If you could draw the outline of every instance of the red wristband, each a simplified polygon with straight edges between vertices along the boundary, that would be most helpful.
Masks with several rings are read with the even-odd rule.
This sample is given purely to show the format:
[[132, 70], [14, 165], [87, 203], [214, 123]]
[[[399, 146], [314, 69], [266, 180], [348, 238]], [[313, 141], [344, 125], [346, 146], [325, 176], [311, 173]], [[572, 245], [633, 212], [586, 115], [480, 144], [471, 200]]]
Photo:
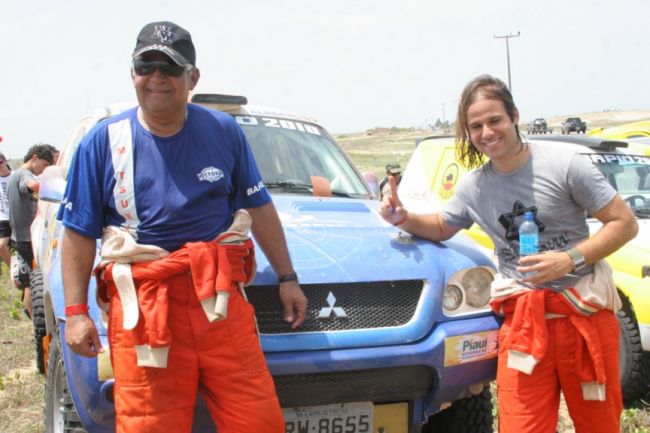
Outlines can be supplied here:
[[65, 317], [77, 315], [87, 314], [89, 310], [89, 306], [86, 304], [76, 304], [74, 305], [70, 305], [65, 307]]

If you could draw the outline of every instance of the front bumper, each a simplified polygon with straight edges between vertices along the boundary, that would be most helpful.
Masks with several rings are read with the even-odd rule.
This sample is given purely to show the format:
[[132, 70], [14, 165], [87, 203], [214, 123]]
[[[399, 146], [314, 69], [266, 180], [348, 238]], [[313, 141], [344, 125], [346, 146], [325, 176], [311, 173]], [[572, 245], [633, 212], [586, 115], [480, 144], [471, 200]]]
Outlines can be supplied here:
[[[310, 405], [364, 400], [379, 403], [398, 400], [411, 402], [411, 424], [423, 423], [446, 403], [468, 396], [470, 386], [494, 381], [496, 370], [496, 340], [499, 324], [495, 317], [487, 316], [440, 323], [422, 340], [411, 344], [349, 349], [266, 353], [267, 362], [276, 382], [280, 400], [293, 405]], [[106, 433], [114, 431], [114, 407], [112, 401], [113, 380], [99, 381], [97, 377], [97, 360], [72, 355], [65, 347], [65, 361], [72, 395], [81, 419], [90, 433]], [[197, 409], [194, 433], [212, 431], [209, 416], [203, 406]], [[313, 377], [323, 378], [313, 389], [306, 389], [300, 385], [292, 387], [284, 384], [310, 383]], [[348, 378], [361, 377], [373, 379], [377, 381], [355, 381]], [[386, 372], [397, 372], [392, 381]], [[415, 377], [404, 377], [404, 373], [417, 373]], [[369, 382], [375, 383], [371, 388], [366, 387]], [[342, 378], [338, 384], [332, 379]], [[102, 344], [108, 345], [103, 337]]]

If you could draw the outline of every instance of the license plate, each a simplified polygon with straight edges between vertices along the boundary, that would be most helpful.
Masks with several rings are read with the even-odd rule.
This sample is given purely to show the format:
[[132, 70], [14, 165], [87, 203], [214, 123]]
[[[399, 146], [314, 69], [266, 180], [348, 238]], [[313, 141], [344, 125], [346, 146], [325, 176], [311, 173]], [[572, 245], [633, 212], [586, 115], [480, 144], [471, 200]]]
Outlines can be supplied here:
[[355, 403], [348, 403], [317, 406], [287, 408], [283, 409], [286, 433], [371, 433], [373, 428], [373, 404], [370, 402], [359, 402]]

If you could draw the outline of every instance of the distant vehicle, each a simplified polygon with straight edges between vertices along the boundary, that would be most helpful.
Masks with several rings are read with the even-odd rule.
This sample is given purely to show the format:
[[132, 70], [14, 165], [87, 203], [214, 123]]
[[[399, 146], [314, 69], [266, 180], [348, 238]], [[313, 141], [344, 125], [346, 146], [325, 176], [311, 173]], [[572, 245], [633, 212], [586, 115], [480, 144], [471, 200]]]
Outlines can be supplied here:
[[543, 118], [537, 118], [532, 121], [528, 126], [528, 130], [527, 131], [529, 135], [536, 134], [541, 134], [552, 133], [552, 130], [548, 128], [547, 121]]
[[[492, 407], [489, 383], [495, 379], [499, 321], [488, 307], [490, 284], [496, 271], [488, 255], [467, 238], [434, 243], [402, 232], [382, 219], [376, 212], [377, 204], [362, 177], [331, 135], [315, 120], [278, 109], [248, 105], [245, 97], [196, 93], [191, 102], [229, 113], [241, 127], [249, 142], [265, 184], [280, 215], [291, 256], [302, 287], [309, 300], [306, 321], [293, 332], [282, 319], [282, 305], [277, 296], [278, 279], [263, 251], [256, 251], [257, 273], [253, 284], [246, 288], [247, 299], [255, 307], [261, 343], [284, 413], [287, 432], [330, 433], [415, 432], [492, 433]], [[82, 120], [62, 149], [59, 161], [42, 174], [38, 214], [32, 226], [36, 265], [33, 289], [37, 288], [42, 339], [36, 355], [47, 371], [45, 433], [110, 433], [115, 431], [113, 381], [105, 315], [90, 301], [90, 314], [97, 326], [105, 352], [97, 358], [85, 358], [72, 353], [65, 341], [65, 324], [59, 243], [61, 224], [56, 218], [71, 160], [82, 137], [99, 122], [119, 113], [128, 107], [110, 107]], [[204, 433], [216, 431], [201, 398], [197, 400], [193, 433]], [[95, 279], [90, 279], [89, 299], [95, 299]]]
[[603, 128], [597, 128], [589, 131], [588, 135], [596, 137], [620, 140], [623, 140], [635, 138], [650, 137], [650, 121], [629, 123], [613, 127]]
[[561, 125], [561, 134], [570, 134], [571, 132], [582, 133], [586, 133], [586, 122], [582, 121], [580, 117], [570, 117], [565, 120]]
[[[647, 144], [598, 139], [584, 136], [539, 136], [529, 141], [540, 143], [557, 140], [563, 146], [576, 146], [577, 151], [587, 155], [635, 212], [639, 226], [637, 237], [606, 258], [613, 270], [614, 280], [623, 304], [623, 309], [617, 313], [621, 332], [620, 347], [620, 376], [624, 402], [630, 403], [644, 397], [649, 390], [650, 382], [650, 153], [645, 153], [644, 148]], [[420, 213], [440, 210], [454, 194], [455, 186], [468, 171], [456, 158], [455, 143], [453, 138], [428, 137], [420, 140], [404, 171], [399, 190], [400, 199], [409, 210]], [[462, 231], [488, 250], [493, 252], [494, 247], [487, 233], [475, 224], [470, 229]], [[594, 218], [588, 218], [587, 222], [592, 233], [600, 228], [601, 222]]]

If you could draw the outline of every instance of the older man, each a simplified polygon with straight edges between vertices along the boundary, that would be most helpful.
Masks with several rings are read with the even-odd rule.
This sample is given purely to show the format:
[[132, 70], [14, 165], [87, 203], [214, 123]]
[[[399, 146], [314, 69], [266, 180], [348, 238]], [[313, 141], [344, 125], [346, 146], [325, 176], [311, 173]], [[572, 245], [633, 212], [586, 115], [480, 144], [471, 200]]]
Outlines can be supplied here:
[[[66, 305], [66, 342], [76, 353], [92, 357], [102, 350], [94, 323], [87, 314], [87, 288], [95, 253], [95, 242], [110, 225], [114, 234], [137, 241], [134, 248], [150, 251], [160, 259], [132, 264], [128, 274], [135, 282], [141, 315], [137, 323], [130, 323], [131, 308], [119, 285], [118, 264], [110, 263], [100, 270], [109, 308], [109, 337], [115, 380], [116, 432], [190, 432], [196, 394], [199, 389], [220, 431], [284, 433], [284, 423], [275, 391], [256, 333], [253, 309], [237, 289], [240, 280], [250, 278], [251, 250], [237, 251], [238, 258], [219, 255], [220, 246], [213, 240], [230, 227], [237, 209], [247, 209], [252, 217], [252, 232], [279, 276], [279, 295], [285, 307], [284, 319], [294, 328], [304, 321], [307, 302], [293, 269], [280, 222], [266, 188], [250, 187], [263, 185], [250, 149], [241, 129], [229, 115], [186, 103], [200, 76], [190, 32], [170, 21], [146, 24], [139, 34], [133, 54], [131, 74], [139, 106], [101, 123], [82, 141], [72, 163], [65, 200], [59, 215], [66, 227], [61, 248]], [[215, 266], [226, 268], [230, 260], [227, 317], [217, 321], [205, 311], [206, 294], [217, 285]]]

